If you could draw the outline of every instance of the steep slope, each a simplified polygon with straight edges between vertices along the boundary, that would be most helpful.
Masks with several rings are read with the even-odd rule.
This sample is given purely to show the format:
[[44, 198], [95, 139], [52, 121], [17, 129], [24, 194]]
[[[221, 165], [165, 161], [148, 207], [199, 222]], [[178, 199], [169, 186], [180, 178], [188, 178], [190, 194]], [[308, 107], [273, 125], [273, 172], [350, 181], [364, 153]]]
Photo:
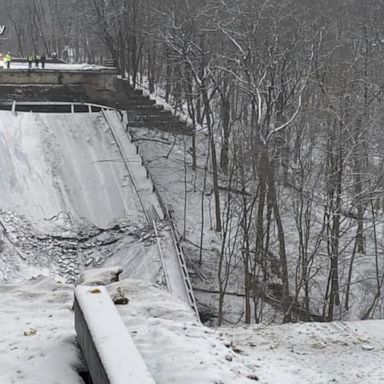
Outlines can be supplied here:
[[109, 135], [107, 126], [99, 114], [39, 114], [19, 113], [15, 115], [8, 112], [0, 112], [0, 189], [2, 198], [0, 204], [1, 209], [11, 210], [45, 224], [61, 212], [66, 211], [75, 222], [83, 220], [102, 228], [108, 227], [114, 220], [125, 218], [140, 222], [144, 220], [132, 187], [129, 183], [124, 183], [127, 175], [112, 138]]
[[[15, 114], [0, 110], [0, 283], [20, 281], [41, 274], [62, 277], [65, 282], [73, 283], [83, 268], [102, 266], [106, 262], [124, 264], [126, 277], [140, 277], [153, 281], [161, 280], [161, 263], [158, 256], [154, 233], [148, 225], [136, 192], [129, 178], [127, 169], [104, 117], [100, 113], [57, 114], [19, 113]], [[136, 160], [126, 159], [132, 167], [141, 167]]]

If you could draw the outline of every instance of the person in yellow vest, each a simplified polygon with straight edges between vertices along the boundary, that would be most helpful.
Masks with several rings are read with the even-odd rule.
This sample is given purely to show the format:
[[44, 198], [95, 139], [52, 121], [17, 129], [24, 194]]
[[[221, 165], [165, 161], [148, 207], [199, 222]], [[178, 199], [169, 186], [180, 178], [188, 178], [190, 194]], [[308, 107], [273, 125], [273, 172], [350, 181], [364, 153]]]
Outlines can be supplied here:
[[10, 67], [10, 66], [12, 59], [12, 55], [11, 57], [10, 52], [9, 52], [5, 55], [4, 59], [4, 63], [6, 64], [7, 69], [11, 68]]
[[28, 65], [28, 69], [32, 69], [32, 64], [34, 61], [34, 56], [31, 52], [27, 57]]

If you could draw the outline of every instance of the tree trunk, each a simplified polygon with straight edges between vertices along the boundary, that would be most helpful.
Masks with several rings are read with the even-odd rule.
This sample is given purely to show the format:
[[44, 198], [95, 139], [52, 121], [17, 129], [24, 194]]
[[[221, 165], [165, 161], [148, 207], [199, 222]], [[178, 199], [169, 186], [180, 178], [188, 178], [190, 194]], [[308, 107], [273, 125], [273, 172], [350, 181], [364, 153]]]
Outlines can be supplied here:
[[275, 185], [275, 165], [273, 161], [268, 159], [268, 152], [266, 155], [266, 161], [265, 168], [268, 173], [268, 197], [271, 203], [276, 224], [278, 232], [279, 251], [280, 259], [280, 268], [282, 284], [282, 298], [281, 298], [283, 313], [283, 323], [292, 322], [291, 311], [291, 301], [289, 289], [289, 284], [288, 265], [285, 244], [285, 239], [284, 230], [280, 214]]
[[229, 94], [224, 89], [221, 99], [221, 109], [222, 131], [222, 145], [220, 157], [220, 167], [223, 173], [226, 175], [228, 174], [229, 158], [229, 149], [230, 127], [230, 105]]
[[209, 134], [209, 139], [211, 150], [212, 169], [213, 177], [213, 184], [215, 203], [215, 214], [216, 228], [216, 232], [221, 232], [222, 228], [221, 221], [220, 202], [220, 198], [218, 180], [218, 172], [216, 152], [215, 142], [214, 137], [212, 124], [211, 119], [211, 113], [210, 104], [206, 88], [205, 87], [204, 80], [201, 89], [204, 104], [205, 114], [206, 121]]

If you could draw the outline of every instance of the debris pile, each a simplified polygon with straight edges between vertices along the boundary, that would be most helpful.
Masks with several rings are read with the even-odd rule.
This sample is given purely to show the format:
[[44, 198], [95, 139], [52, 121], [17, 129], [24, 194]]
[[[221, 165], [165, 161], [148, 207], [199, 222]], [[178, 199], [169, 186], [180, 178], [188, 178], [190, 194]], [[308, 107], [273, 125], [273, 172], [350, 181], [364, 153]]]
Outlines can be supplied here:
[[105, 261], [112, 256], [115, 248], [121, 240], [129, 238], [131, 242], [142, 242], [145, 247], [155, 243], [156, 237], [151, 227], [120, 221], [109, 228], [103, 229], [87, 224], [72, 226], [70, 231], [66, 225], [65, 231], [59, 230], [49, 233], [43, 233], [24, 216], [18, 215], [0, 209], [0, 283], [6, 283], [9, 279], [7, 271], [14, 270], [11, 266], [15, 259], [21, 260], [23, 265], [34, 266], [48, 269], [49, 273], [62, 278], [64, 283], [74, 284], [82, 270], [88, 268], [98, 268], [104, 265]]

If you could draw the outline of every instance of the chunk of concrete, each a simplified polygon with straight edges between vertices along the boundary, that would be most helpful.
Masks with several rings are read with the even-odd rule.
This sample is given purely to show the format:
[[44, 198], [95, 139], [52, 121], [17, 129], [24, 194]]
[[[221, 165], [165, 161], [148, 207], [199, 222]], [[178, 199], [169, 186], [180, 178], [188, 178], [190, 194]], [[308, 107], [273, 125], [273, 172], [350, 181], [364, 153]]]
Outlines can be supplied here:
[[101, 285], [103, 286], [119, 281], [119, 275], [122, 273], [123, 269], [117, 266], [117, 267], [100, 268], [91, 270], [85, 271], [80, 275], [78, 282], [79, 285], [89, 285], [87, 286]]

